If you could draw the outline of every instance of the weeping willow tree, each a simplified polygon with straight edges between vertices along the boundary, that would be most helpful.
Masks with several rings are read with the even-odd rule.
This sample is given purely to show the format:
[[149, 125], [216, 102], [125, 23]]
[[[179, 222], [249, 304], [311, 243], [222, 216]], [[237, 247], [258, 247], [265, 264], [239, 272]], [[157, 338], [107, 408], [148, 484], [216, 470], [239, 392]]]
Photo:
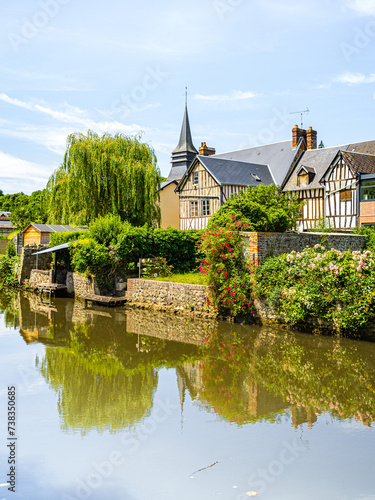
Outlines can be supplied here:
[[111, 213], [120, 215], [122, 220], [127, 220], [135, 225], [142, 225], [146, 223], [156, 226], [160, 221], [160, 211], [157, 201], [157, 193], [161, 178], [159, 169], [156, 164], [156, 157], [152, 148], [146, 144], [140, 142], [138, 137], [132, 138], [121, 134], [100, 136], [89, 130], [86, 136], [77, 132], [67, 137], [67, 148], [62, 165], [56, 170], [49, 180], [47, 186], [49, 193], [49, 222], [60, 224], [86, 224], [98, 217]]

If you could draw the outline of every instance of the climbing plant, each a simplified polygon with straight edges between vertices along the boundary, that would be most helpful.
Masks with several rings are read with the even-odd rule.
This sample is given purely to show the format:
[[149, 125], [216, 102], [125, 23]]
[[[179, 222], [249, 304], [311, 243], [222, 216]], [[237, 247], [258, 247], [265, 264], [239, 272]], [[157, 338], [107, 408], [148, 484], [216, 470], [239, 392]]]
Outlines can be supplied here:
[[49, 196], [49, 222], [80, 225], [88, 223], [100, 216], [112, 213], [136, 225], [150, 224], [156, 226], [160, 219], [160, 210], [157, 203], [157, 192], [161, 178], [153, 149], [139, 139], [117, 134], [113, 136], [106, 134], [101, 136], [89, 130], [87, 135], [76, 133], [68, 136], [67, 147], [63, 162], [50, 178], [47, 185]]

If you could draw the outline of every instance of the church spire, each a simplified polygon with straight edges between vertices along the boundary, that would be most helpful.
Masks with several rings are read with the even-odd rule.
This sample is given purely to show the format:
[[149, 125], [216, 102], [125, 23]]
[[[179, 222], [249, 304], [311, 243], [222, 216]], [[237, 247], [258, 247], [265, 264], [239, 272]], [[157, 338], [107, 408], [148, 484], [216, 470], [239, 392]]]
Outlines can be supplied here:
[[187, 108], [187, 90], [185, 96], [185, 109], [179, 142], [175, 149], [173, 150], [171, 164], [172, 162], [172, 167], [167, 180], [180, 180], [198, 153], [198, 152], [194, 146], [192, 139]]

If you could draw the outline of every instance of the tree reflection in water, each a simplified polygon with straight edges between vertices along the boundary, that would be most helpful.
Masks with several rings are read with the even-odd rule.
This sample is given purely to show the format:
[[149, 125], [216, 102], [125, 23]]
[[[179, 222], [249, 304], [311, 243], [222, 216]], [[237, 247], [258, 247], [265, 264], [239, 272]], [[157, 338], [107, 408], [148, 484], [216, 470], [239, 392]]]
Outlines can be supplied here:
[[158, 382], [158, 371], [162, 368], [175, 369], [182, 407], [187, 390], [196, 404], [236, 426], [258, 421], [278, 422], [289, 417], [295, 427], [307, 423], [311, 427], [323, 412], [329, 412], [334, 419], [357, 419], [369, 427], [375, 420], [375, 343], [303, 334], [269, 327], [244, 327], [229, 323], [192, 322], [186, 319], [145, 311], [129, 311], [105, 312], [95, 308], [87, 310], [74, 301], [67, 300], [48, 305], [40, 303], [35, 299], [0, 295], [0, 307], [10, 324], [18, 325], [25, 342], [43, 342], [46, 346], [45, 355], [38, 367], [48, 383], [59, 395], [59, 410], [64, 430], [86, 432], [91, 429], [115, 431], [135, 424], [150, 414]]

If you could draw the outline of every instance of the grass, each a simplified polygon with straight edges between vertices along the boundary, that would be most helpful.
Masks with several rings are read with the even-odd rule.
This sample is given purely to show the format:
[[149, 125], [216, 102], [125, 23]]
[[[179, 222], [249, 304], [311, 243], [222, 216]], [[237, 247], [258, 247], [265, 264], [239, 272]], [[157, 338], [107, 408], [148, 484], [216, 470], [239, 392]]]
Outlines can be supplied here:
[[151, 280], [160, 281], [183, 283], [206, 285], [206, 277], [202, 273], [198, 272], [192, 272], [188, 273], [174, 274], [168, 277], [146, 278]]

